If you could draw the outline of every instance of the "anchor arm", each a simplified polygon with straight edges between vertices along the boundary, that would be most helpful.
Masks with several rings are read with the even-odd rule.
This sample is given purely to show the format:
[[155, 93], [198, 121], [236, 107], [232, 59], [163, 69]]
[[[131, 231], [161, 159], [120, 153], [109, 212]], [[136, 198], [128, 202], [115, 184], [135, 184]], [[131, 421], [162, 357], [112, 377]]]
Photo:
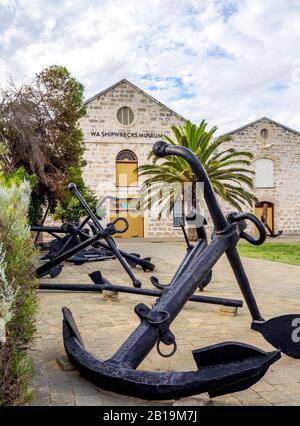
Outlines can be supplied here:
[[[250, 346], [233, 342], [228, 342], [193, 351], [193, 356], [198, 367], [197, 371], [171, 372], [154, 372], [134, 370], [126, 365], [115, 362], [111, 360], [103, 361], [86, 351], [80, 335], [71, 313], [67, 308], [63, 308], [63, 324], [64, 346], [72, 364], [89, 380], [96, 385], [111, 391], [149, 400], [162, 400], [186, 397], [204, 392], [208, 392], [211, 397], [245, 389], [259, 380], [266, 372], [270, 365], [280, 358], [279, 350], [268, 354]], [[234, 355], [237, 351], [239, 355], [239, 361], [235, 362]], [[227, 359], [222, 363], [222, 353]], [[211, 363], [209, 358], [216, 354]]]
[[[169, 373], [158, 373], [135, 371], [154, 346], [161, 341], [167, 344], [175, 344], [175, 337], [168, 328], [195, 291], [200, 281], [204, 279], [225, 252], [232, 263], [237, 263], [236, 276], [242, 272], [242, 266], [238, 268], [239, 257], [236, 249], [236, 245], [243, 231], [244, 223], [230, 223], [223, 214], [217, 202], [211, 183], [199, 159], [189, 150], [183, 147], [169, 145], [164, 142], [157, 142], [152, 150], [158, 156], [177, 155], [187, 160], [191, 166], [198, 180], [204, 182], [205, 186], [204, 196], [215, 226], [215, 233], [211, 242], [192, 262], [188, 262], [169, 288], [166, 288], [151, 310], [144, 304], [137, 305], [136, 310], [141, 322], [112, 358], [104, 362], [94, 357], [84, 349], [79, 333], [70, 311], [63, 309], [64, 318], [63, 323], [65, 349], [72, 363], [90, 380], [101, 387], [126, 394], [149, 399], [166, 399], [191, 395], [207, 391], [211, 397], [246, 389], [262, 377], [273, 362], [280, 358], [280, 351], [267, 353], [256, 348], [234, 342], [227, 342], [194, 351], [193, 355], [198, 368], [197, 372]], [[245, 289], [245, 283], [240, 283], [241, 289]]]

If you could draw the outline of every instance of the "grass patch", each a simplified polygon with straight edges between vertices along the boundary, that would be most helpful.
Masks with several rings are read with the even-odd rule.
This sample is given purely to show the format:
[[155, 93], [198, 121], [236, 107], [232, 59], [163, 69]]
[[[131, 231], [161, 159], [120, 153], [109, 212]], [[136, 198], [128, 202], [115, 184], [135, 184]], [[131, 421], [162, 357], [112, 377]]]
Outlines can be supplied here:
[[266, 243], [260, 246], [253, 246], [247, 243], [238, 243], [238, 250], [241, 256], [261, 259], [290, 264], [300, 266], [300, 243]]

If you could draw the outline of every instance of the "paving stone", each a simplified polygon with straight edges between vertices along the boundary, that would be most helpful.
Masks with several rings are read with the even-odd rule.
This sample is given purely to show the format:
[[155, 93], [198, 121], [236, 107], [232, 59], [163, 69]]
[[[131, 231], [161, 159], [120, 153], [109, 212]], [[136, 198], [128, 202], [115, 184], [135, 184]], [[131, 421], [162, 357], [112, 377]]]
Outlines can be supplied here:
[[80, 381], [78, 381], [78, 385], [72, 386], [72, 391], [75, 396], [93, 396], [97, 394], [97, 389], [84, 383], [80, 383]]
[[46, 397], [42, 397], [38, 396], [40, 397], [36, 397], [31, 404], [33, 406], [49, 406], [53, 405], [51, 403], [50, 396]]
[[286, 395], [293, 396], [300, 395], [300, 383], [287, 383], [283, 385], [274, 385], [274, 386], [277, 390], [286, 394]]
[[57, 356], [56, 361], [59, 367], [64, 371], [71, 371], [75, 369], [74, 367], [69, 361], [68, 357], [64, 355], [59, 355], [61, 356]]
[[191, 398], [186, 398], [177, 400], [171, 405], [175, 407], [180, 406], [201, 406], [205, 405], [207, 401], [201, 399], [195, 398], [189, 397]]
[[50, 383], [49, 386], [49, 392], [52, 394], [56, 394], [68, 392], [72, 392], [72, 385], [69, 383]]
[[103, 298], [106, 300], [108, 299], [113, 300], [118, 299], [119, 295], [119, 292], [115, 291], [107, 291], [105, 290], [101, 293], [103, 294]]
[[50, 391], [48, 386], [36, 386], [33, 391], [34, 393], [39, 395], [39, 398], [45, 398], [49, 397], [49, 395]]
[[50, 392], [50, 399], [52, 404], [54, 405], [73, 404], [74, 406], [74, 396], [72, 392], [68, 392], [64, 391], [66, 392]]
[[253, 385], [251, 389], [259, 393], [259, 392], [264, 391], [271, 391], [275, 390], [274, 386], [271, 385], [264, 380], [260, 380], [260, 381]]
[[271, 403], [275, 404], [283, 402], [287, 402], [291, 400], [291, 398], [284, 393], [277, 390], [272, 390], [274, 391], [264, 391], [259, 393], [264, 399]]
[[299, 402], [298, 402], [291, 400], [290, 401], [277, 403], [274, 405], [279, 406], [295, 406], [299, 407]]
[[102, 399], [98, 396], [75, 396], [75, 402], [77, 406], [102, 406], [103, 404]]
[[[61, 325], [61, 307], [65, 305], [71, 309], [87, 349], [103, 359], [110, 358], [139, 323], [134, 311], [135, 304], [143, 302], [150, 306], [155, 300], [148, 297], [120, 294], [117, 300], [104, 299], [103, 295], [90, 293], [49, 292], [39, 292], [40, 306], [36, 347], [37, 351], [31, 351], [36, 369], [33, 385], [35, 398], [31, 405], [112, 405], [188, 405], [278, 405], [282, 404], [295, 405], [300, 404], [300, 361], [284, 356], [270, 368], [264, 378], [247, 391], [239, 392], [210, 400], [205, 393], [177, 401], [157, 401], [149, 402], [99, 390], [79, 375], [78, 371], [62, 371], [57, 364], [56, 357], [65, 357], [64, 352]], [[158, 356], [156, 350], [152, 350], [139, 368], [151, 371], [180, 371], [196, 369], [191, 350], [224, 341], [234, 340], [254, 345], [265, 350], [274, 350], [260, 334], [250, 330], [251, 318], [246, 306], [238, 309], [236, 317], [222, 316], [218, 306], [196, 303], [187, 303], [171, 326], [177, 340], [178, 350], [174, 357], [166, 360]], [[298, 310], [299, 304], [299, 267], [274, 263], [253, 259], [242, 259], [261, 309], [266, 318]], [[143, 242], [120, 241], [120, 246], [126, 250], [139, 252], [152, 257], [153, 261], [157, 265], [155, 273], [161, 282], [168, 282], [186, 251], [183, 243], [165, 243], [161, 246], [143, 240]], [[77, 266], [66, 264], [60, 276], [52, 280], [53, 283], [74, 282], [91, 283], [87, 273], [99, 269], [113, 282], [125, 285], [131, 285], [121, 266], [115, 262], [102, 262]], [[213, 273], [213, 281], [201, 295], [241, 299], [241, 294], [225, 258], [215, 266]], [[143, 283], [143, 288], [153, 288], [149, 281], [150, 274], [144, 274], [139, 267], [133, 271]], [[162, 263], [164, 258], [168, 258], [167, 263]], [[278, 280], [279, 276], [284, 276], [284, 280]]]

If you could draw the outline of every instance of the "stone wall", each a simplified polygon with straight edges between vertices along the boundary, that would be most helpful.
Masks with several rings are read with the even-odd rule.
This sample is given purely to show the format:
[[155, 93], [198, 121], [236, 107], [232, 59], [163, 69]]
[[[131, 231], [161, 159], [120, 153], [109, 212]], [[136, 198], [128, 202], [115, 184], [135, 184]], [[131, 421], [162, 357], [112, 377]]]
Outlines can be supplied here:
[[[100, 197], [110, 194], [115, 194], [116, 188], [115, 160], [119, 151], [128, 149], [134, 152], [137, 157], [139, 165], [149, 162], [148, 155], [156, 141], [161, 139], [163, 134], [171, 135], [171, 125], [183, 123], [184, 119], [170, 110], [127, 82], [123, 82], [86, 103], [87, 115], [80, 120], [80, 125], [84, 133], [86, 148], [85, 158], [87, 162], [84, 172], [85, 181], [96, 194]], [[172, 218], [166, 218], [160, 221], [155, 217], [145, 217], [144, 237], [158, 237], [182, 235], [180, 229], [172, 227]], [[131, 126], [122, 126], [117, 119], [117, 112], [123, 105], [131, 108], [134, 114], [134, 120]], [[139, 187], [132, 187], [128, 189], [128, 195], [136, 196], [143, 179], [139, 178]]]
[[[259, 201], [268, 201], [274, 203], [274, 221], [275, 233], [279, 230], [283, 230], [284, 235], [300, 235], [300, 196], [299, 192], [300, 172], [300, 135], [297, 133], [267, 119], [262, 119], [230, 134], [231, 140], [227, 145], [237, 149], [250, 151], [254, 156], [252, 170], [254, 170], [255, 161], [259, 159], [271, 159], [274, 163], [274, 188], [255, 188], [254, 192]], [[263, 139], [261, 135], [262, 129], [267, 129], [269, 134], [267, 139]], [[225, 206], [227, 211], [233, 210], [229, 206]]]

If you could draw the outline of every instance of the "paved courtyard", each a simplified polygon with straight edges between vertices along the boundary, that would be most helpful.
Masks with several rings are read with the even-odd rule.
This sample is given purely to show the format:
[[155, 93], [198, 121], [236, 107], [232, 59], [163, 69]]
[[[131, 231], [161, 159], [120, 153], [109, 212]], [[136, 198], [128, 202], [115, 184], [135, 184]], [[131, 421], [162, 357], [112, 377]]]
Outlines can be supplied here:
[[[133, 330], [139, 322], [134, 312], [134, 306], [138, 303], [143, 302], [150, 305], [154, 298], [119, 293], [118, 299], [112, 299], [96, 293], [87, 293], [39, 291], [40, 309], [37, 326], [38, 330], [35, 347], [32, 353], [36, 370], [33, 386], [34, 394], [33, 405], [186, 405], [300, 405], [300, 360], [294, 360], [283, 355], [281, 359], [271, 367], [266, 375], [250, 389], [210, 400], [206, 394], [175, 401], [149, 402], [112, 393], [98, 389], [83, 378], [67, 363], [63, 371], [56, 362], [57, 357], [65, 357], [62, 339], [61, 323], [62, 319], [61, 309], [64, 305], [71, 309], [88, 350], [102, 358], [109, 358]], [[237, 316], [233, 317], [230, 313], [222, 312], [218, 306], [189, 302], [171, 326], [177, 340], [178, 350], [172, 358], [165, 359], [160, 357], [154, 348], [139, 368], [154, 371], [177, 371], [195, 369], [191, 351], [208, 345], [231, 340], [252, 344], [266, 350], [273, 350], [260, 334], [250, 329], [251, 317], [246, 307], [239, 309]], [[300, 312], [300, 267], [247, 258], [242, 258], [247, 271], [259, 304], [265, 318], [283, 314]], [[138, 267], [134, 271], [143, 283], [143, 287], [152, 288], [149, 279], [151, 275], [155, 275], [163, 282], [167, 282], [172, 276], [185, 252], [184, 242], [166, 242], [129, 240], [117, 242], [121, 247], [133, 252], [138, 252], [143, 256], [151, 256], [157, 268], [151, 273], [144, 273]], [[103, 262], [91, 263], [80, 266], [65, 265], [62, 274], [55, 279], [43, 278], [43, 282], [64, 283], [91, 283], [87, 273], [99, 270], [114, 284], [125, 284], [130, 282], [116, 260]], [[205, 290], [204, 295], [217, 296], [240, 299], [241, 295], [225, 257], [223, 257], [214, 269], [212, 282]]]

